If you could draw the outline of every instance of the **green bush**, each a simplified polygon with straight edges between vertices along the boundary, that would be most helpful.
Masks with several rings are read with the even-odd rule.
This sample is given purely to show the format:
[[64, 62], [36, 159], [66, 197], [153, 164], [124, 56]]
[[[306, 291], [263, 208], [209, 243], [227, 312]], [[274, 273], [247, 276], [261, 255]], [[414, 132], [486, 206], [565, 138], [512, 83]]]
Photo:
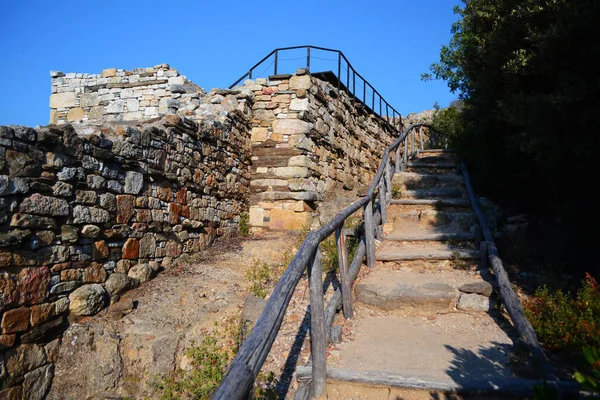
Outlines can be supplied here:
[[240, 214], [240, 219], [239, 226], [240, 234], [244, 237], [248, 236], [249, 234], [250, 229], [249, 218], [249, 213], [245, 212], [244, 212]]
[[591, 346], [600, 347], [600, 293], [598, 283], [587, 273], [586, 277], [575, 298], [560, 290], [552, 291], [545, 286], [536, 290], [534, 297], [525, 303], [525, 313], [535, 330], [539, 339], [546, 348], [556, 350], [564, 350], [574, 354], [584, 347]]
[[595, 393], [600, 393], [600, 349], [591, 347], [583, 347], [583, 356], [589, 367], [589, 374], [585, 374], [580, 372], [575, 372], [574, 377], [577, 381], [585, 389]]

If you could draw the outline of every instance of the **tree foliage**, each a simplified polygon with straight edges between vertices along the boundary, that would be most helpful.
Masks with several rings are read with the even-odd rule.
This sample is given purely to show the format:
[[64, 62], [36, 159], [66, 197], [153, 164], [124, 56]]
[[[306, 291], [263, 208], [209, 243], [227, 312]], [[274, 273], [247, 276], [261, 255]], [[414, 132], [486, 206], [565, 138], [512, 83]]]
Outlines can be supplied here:
[[594, 145], [600, 108], [600, 75], [594, 62], [600, 55], [600, 2], [593, 0], [463, 0], [462, 6], [454, 8], [460, 19], [452, 25], [452, 39], [441, 49], [439, 62], [432, 65], [425, 79], [445, 79], [451, 90], [458, 93], [463, 102], [463, 111], [457, 115], [462, 128], [454, 143], [467, 163], [478, 189], [505, 201], [541, 213], [556, 215], [570, 227], [570, 233], [582, 232], [583, 225], [591, 222], [581, 214], [594, 205], [583, 191], [589, 184], [597, 152]]

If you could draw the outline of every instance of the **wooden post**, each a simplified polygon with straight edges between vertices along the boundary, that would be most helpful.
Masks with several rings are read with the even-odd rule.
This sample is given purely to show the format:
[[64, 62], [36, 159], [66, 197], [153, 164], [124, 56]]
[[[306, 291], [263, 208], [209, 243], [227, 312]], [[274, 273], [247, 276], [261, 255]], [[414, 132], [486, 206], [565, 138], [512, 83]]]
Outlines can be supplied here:
[[375, 259], [374, 226], [372, 204], [373, 206], [373, 199], [367, 203], [364, 209], [364, 223], [365, 235], [366, 253], [367, 265], [370, 269], [375, 265]]
[[420, 146], [420, 151], [423, 151], [424, 149], [423, 135], [422, 130], [423, 127], [421, 126], [419, 129]]
[[488, 245], [491, 243], [486, 241], [481, 241], [479, 245], [480, 251], [480, 259], [479, 268], [482, 270], [488, 269]]
[[318, 246], [313, 258], [311, 267], [309, 271], [310, 304], [311, 306], [311, 344], [312, 366], [312, 396], [317, 397], [322, 396], [325, 391], [326, 379], [326, 352], [327, 338], [325, 332], [324, 309], [324, 301], [322, 275], [322, 256], [320, 246]]
[[475, 243], [476, 247], [479, 247], [483, 239], [483, 232], [481, 227], [478, 223], [475, 227]]
[[401, 145], [399, 144], [396, 150], [395, 155], [395, 173], [399, 173], [401, 169]]
[[379, 183], [379, 206], [382, 219], [381, 223], [382, 225], [386, 223], [387, 222], [386, 203], [385, 187], [383, 176]]
[[346, 242], [345, 234], [342, 225], [342, 227], [336, 229], [336, 240], [338, 256], [338, 263], [340, 275], [342, 294], [342, 303], [344, 318], [349, 319], [353, 318], [352, 300], [352, 283], [348, 271], [348, 264]]
[[411, 151], [411, 157], [414, 158], [415, 152], [415, 137], [414, 139], [415, 134], [415, 130], [413, 129], [410, 134], [411, 136], [410, 135], [411, 141], [410, 139], [411, 145], [410, 143]]
[[386, 163], [385, 175], [386, 193], [386, 206], [387, 206], [391, 203], [392, 195], [392, 176], [390, 163], [389, 156], [388, 159]]
[[408, 163], [408, 135], [407, 135], [404, 140], [404, 169], [405, 171]]

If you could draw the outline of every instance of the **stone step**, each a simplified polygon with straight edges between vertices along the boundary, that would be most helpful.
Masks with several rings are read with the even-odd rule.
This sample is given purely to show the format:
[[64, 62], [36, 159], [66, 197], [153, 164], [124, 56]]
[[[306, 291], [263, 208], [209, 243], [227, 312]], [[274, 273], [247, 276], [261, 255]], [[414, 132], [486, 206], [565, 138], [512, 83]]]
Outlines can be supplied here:
[[387, 223], [392, 224], [391, 231], [400, 229], [404, 230], [410, 228], [415, 229], [434, 228], [441, 229], [446, 232], [449, 231], [469, 231], [477, 222], [475, 215], [471, 210], [465, 208], [453, 209], [444, 209], [430, 208], [424, 209], [418, 206], [410, 206], [390, 205], [387, 211]]
[[417, 160], [419, 161], [409, 161], [408, 163], [408, 167], [419, 168], [424, 168], [447, 169], [453, 169], [457, 168], [455, 163], [443, 162], [436, 163], [432, 162], [425, 162], [421, 159]]
[[446, 153], [450, 154], [454, 154], [455, 153], [454, 150], [448, 149], [426, 149], [422, 151], [421, 150], [420, 154], [428, 153], [441, 154]]
[[393, 232], [383, 235], [383, 240], [396, 241], [466, 241], [475, 239], [475, 234], [468, 232], [443, 232], [439, 233], [435, 232], [429, 233], [413, 233]]
[[433, 174], [409, 172], [401, 172], [394, 175], [392, 181], [392, 190], [394, 194], [402, 193], [403, 191], [424, 189], [453, 188], [459, 190], [464, 194], [465, 192], [465, 187], [463, 177], [460, 175], [448, 174]]
[[456, 303], [458, 294], [456, 289], [444, 283], [434, 282], [428, 282], [420, 284], [400, 284], [392, 285], [372, 283], [360, 283], [355, 286], [356, 301], [371, 307], [380, 309], [386, 311], [398, 310], [413, 311], [432, 313], [449, 311]]
[[452, 198], [442, 199], [430, 198], [432, 199], [392, 199], [390, 204], [407, 205], [428, 206], [451, 207], [470, 207], [471, 205], [469, 199], [456, 199]]
[[411, 198], [416, 199], [439, 198], [466, 198], [467, 195], [465, 187], [439, 187], [426, 189], [406, 190], [402, 190], [394, 193], [394, 198]]
[[411, 161], [425, 164], [429, 163], [434, 164], [453, 164], [453, 166], [456, 166], [456, 163], [454, 155], [447, 154], [433, 155], [428, 155], [418, 154], [420, 155]]
[[462, 260], [477, 259], [480, 257], [480, 252], [475, 250], [444, 250], [423, 248], [425, 249], [398, 249], [375, 252], [376, 260], [381, 261], [399, 261], [422, 260], [449, 260], [458, 259]]

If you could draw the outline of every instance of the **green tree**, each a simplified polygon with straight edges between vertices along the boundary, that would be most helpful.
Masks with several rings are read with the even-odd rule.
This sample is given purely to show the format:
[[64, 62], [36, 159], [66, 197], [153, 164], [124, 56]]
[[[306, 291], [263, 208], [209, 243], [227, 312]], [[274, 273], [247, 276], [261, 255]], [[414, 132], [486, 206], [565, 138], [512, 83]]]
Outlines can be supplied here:
[[594, 204], [582, 191], [590, 182], [590, 174], [594, 169], [597, 151], [594, 146], [600, 102], [600, 75], [594, 62], [600, 55], [600, 47], [594, 38], [600, 38], [600, 2], [592, 0], [464, 0], [462, 6], [454, 8], [459, 18], [452, 26], [450, 43], [442, 47], [439, 61], [431, 66], [429, 74], [424, 74], [423, 79], [445, 79], [452, 91], [457, 92], [464, 106], [460, 114], [462, 129], [456, 139], [455, 146], [468, 165], [478, 190], [497, 198], [541, 214], [548, 213], [559, 217], [577, 244], [586, 238], [581, 234], [593, 215], [586, 215]]

